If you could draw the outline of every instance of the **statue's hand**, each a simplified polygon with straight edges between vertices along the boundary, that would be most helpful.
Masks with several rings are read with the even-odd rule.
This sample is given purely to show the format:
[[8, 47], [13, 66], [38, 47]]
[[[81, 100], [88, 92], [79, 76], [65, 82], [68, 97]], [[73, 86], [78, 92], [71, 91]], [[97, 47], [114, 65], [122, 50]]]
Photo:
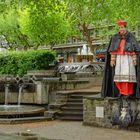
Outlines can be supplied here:
[[134, 54], [132, 56], [133, 65], [136, 66], [137, 64], [137, 56], [138, 55]]
[[116, 63], [116, 54], [111, 54], [110, 65], [112, 67], [114, 67]]
[[115, 66], [115, 61], [110, 61], [110, 66], [113, 67]]
[[137, 61], [135, 60], [133, 60], [133, 65], [136, 66], [137, 65]]

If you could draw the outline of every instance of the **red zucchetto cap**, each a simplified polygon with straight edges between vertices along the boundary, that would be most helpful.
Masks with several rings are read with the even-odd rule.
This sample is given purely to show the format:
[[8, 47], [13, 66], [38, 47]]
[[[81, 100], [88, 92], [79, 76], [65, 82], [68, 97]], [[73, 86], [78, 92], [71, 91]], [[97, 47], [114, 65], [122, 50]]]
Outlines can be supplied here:
[[127, 22], [124, 20], [118, 20], [117, 23], [118, 26], [124, 25], [122, 26], [127, 26]]

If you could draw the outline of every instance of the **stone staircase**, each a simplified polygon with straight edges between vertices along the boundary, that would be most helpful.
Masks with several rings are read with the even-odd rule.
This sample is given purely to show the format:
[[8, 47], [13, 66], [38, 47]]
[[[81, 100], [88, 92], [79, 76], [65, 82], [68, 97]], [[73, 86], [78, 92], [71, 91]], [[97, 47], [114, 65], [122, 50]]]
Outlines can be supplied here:
[[81, 92], [83, 91], [79, 92], [71, 93], [68, 95], [68, 99], [66, 103], [67, 104], [65, 104], [60, 107], [60, 111], [56, 113], [56, 119], [63, 120], [69, 120], [78, 121], [82, 121], [83, 119], [83, 96], [87, 96], [99, 93], [97, 92]]

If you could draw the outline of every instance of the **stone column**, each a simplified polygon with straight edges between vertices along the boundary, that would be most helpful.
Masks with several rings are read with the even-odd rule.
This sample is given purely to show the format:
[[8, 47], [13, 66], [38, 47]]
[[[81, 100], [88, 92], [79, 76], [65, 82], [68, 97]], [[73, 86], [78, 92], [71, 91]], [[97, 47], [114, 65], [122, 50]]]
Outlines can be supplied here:
[[36, 103], [39, 104], [48, 104], [49, 89], [49, 84], [46, 84], [40, 81], [37, 81], [36, 84]]

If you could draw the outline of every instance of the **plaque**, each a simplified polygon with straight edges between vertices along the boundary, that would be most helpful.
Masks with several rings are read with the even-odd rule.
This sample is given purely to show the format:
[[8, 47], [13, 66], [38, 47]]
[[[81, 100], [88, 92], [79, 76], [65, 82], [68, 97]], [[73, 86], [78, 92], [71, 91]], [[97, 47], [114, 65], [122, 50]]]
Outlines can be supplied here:
[[99, 118], [104, 118], [104, 107], [96, 107], [96, 117]]

